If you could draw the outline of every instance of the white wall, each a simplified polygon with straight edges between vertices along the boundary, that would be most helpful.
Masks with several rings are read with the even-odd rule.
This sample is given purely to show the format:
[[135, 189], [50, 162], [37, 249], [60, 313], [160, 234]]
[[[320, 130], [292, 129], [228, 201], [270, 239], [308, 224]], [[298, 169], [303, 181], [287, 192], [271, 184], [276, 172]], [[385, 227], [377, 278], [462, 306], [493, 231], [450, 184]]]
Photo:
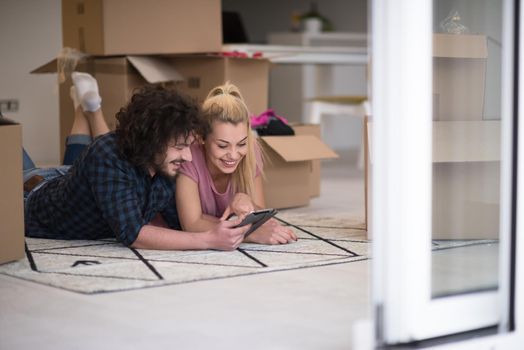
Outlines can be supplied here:
[[58, 123], [58, 91], [56, 81], [56, 75], [30, 75], [30, 71], [54, 57], [59, 51], [61, 47], [61, 0], [0, 0], [0, 99], [12, 98], [19, 100], [19, 109], [17, 113], [4, 113], [4, 115], [22, 124], [24, 146], [37, 164], [59, 164]]

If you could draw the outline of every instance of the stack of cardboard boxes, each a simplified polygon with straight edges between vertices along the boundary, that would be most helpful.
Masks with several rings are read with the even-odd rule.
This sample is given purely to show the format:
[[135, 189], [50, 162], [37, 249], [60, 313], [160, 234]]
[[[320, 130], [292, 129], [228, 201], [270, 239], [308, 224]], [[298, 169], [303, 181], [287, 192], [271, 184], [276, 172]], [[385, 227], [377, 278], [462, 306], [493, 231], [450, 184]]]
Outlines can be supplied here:
[[486, 72], [486, 61], [488, 56], [486, 35], [468, 35], [434, 34], [433, 47], [433, 109], [433, 239], [444, 239], [498, 238], [499, 226], [500, 159], [500, 120], [483, 120]]
[[[62, 0], [63, 46], [75, 49], [87, 54], [72, 70], [89, 72], [98, 80], [106, 119], [111, 129], [115, 127], [115, 115], [129, 100], [134, 90], [146, 84], [153, 83], [175, 84], [182, 91], [200, 100], [204, 99], [211, 88], [229, 80], [240, 88], [252, 113], [260, 113], [267, 109], [269, 62], [264, 59], [226, 57], [219, 54], [222, 46], [221, 0], [156, 0], [152, 1], [128, 0]], [[65, 82], [60, 85], [60, 134], [63, 141], [72, 126], [74, 113], [69, 94], [71, 84], [70, 71], [64, 74]], [[36, 69], [32, 73], [54, 73], [64, 64], [56, 59]]]
[[[457, 34], [433, 34], [433, 114], [432, 139], [433, 143], [432, 204], [432, 239], [498, 239], [499, 230], [500, 158], [500, 120], [483, 120], [486, 78], [486, 62], [488, 55], [486, 35]], [[366, 219], [372, 215], [371, 176], [373, 161], [371, 133], [372, 123], [368, 122], [365, 129], [366, 155]]]
[[[485, 91], [487, 50], [487, 40], [485, 35], [475, 35], [433, 34], [433, 112], [432, 139], [433, 143], [432, 168], [432, 239], [497, 239], [499, 231], [500, 159], [500, 120], [483, 120]], [[370, 213], [372, 204], [369, 195], [371, 186], [372, 156], [371, 123], [366, 123], [365, 137], [367, 158], [366, 165], [366, 217]]]
[[[268, 84], [270, 63], [267, 59], [238, 57], [220, 54], [222, 45], [221, 0], [155, 0], [151, 1], [131, 0], [62, 0], [63, 32], [63, 45], [88, 54], [79, 61], [74, 70], [88, 72], [97, 79], [103, 103], [104, 114], [111, 129], [115, 127], [115, 115], [129, 100], [135, 88], [152, 83], [174, 84], [183, 92], [202, 101], [211, 89], [228, 81], [239, 87], [252, 114], [259, 114], [268, 109]], [[320, 181], [318, 159], [337, 156], [319, 140], [319, 129], [314, 127], [305, 127], [299, 132], [316, 135], [316, 137], [281, 137], [277, 143], [271, 137], [262, 139], [262, 143], [270, 160], [265, 166], [266, 176], [265, 194], [268, 207], [281, 208], [308, 205], [310, 196], [318, 196]], [[66, 81], [60, 85], [60, 126], [61, 146], [71, 128], [74, 114], [69, 92], [71, 84], [69, 71], [65, 74]], [[63, 63], [55, 59], [32, 71], [34, 73], [55, 73]], [[289, 157], [290, 151], [295, 156]], [[311, 193], [310, 186], [315, 188]]]

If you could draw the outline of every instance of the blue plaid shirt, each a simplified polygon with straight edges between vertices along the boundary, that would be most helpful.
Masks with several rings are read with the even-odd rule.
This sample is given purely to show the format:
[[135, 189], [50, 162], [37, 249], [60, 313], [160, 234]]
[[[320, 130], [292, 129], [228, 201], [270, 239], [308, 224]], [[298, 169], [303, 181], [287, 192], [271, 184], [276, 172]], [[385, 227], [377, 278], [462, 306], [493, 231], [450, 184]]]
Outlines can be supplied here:
[[26, 202], [25, 223], [27, 236], [60, 239], [94, 239], [114, 237], [125, 245], [131, 245], [136, 239], [141, 228], [155, 217], [157, 213], [161, 213], [170, 228], [180, 229], [174, 198], [174, 183], [158, 174], [152, 177], [143, 169], [139, 169], [120, 157], [117, 150], [115, 133], [109, 133], [96, 139], [79, 157], [67, 173], [51, 180], [39, 189], [31, 193]]

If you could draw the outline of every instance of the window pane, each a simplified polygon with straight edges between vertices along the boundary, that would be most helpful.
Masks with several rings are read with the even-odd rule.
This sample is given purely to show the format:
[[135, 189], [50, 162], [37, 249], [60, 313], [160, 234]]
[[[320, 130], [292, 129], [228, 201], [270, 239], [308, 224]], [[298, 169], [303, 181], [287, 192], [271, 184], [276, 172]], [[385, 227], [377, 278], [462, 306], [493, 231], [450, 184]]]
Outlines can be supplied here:
[[502, 14], [502, 0], [434, 0], [433, 37], [433, 143], [432, 260], [432, 297], [498, 288], [500, 167], [501, 70]]

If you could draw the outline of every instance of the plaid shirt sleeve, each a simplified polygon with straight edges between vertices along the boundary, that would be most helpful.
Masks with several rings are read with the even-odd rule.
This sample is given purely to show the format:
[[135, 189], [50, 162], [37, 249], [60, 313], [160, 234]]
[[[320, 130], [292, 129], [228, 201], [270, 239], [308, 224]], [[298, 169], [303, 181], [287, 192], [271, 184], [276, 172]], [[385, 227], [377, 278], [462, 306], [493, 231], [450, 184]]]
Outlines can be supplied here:
[[[167, 224], [171, 229], [180, 230], [182, 229], [180, 224], [176, 207], [175, 198], [174, 194], [173, 196], [173, 197], [162, 213], [162, 215]], [[174, 193], [175, 187], [174, 185], [173, 188], [173, 193]]]
[[87, 177], [90, 182], [91, 190], [94, 196], [98, 208], [118, 240], [124, 244], [129, 246], [135, 241], [141, 229], [151, 218], [145, 218], [141, 209], [141, 203], [138, 190], [141, 188], [134, 170], [127, 166], [126, 163], [115, 157], [104, 157], [104, 155], [98, 155], [92, 159], [87, 168]]

